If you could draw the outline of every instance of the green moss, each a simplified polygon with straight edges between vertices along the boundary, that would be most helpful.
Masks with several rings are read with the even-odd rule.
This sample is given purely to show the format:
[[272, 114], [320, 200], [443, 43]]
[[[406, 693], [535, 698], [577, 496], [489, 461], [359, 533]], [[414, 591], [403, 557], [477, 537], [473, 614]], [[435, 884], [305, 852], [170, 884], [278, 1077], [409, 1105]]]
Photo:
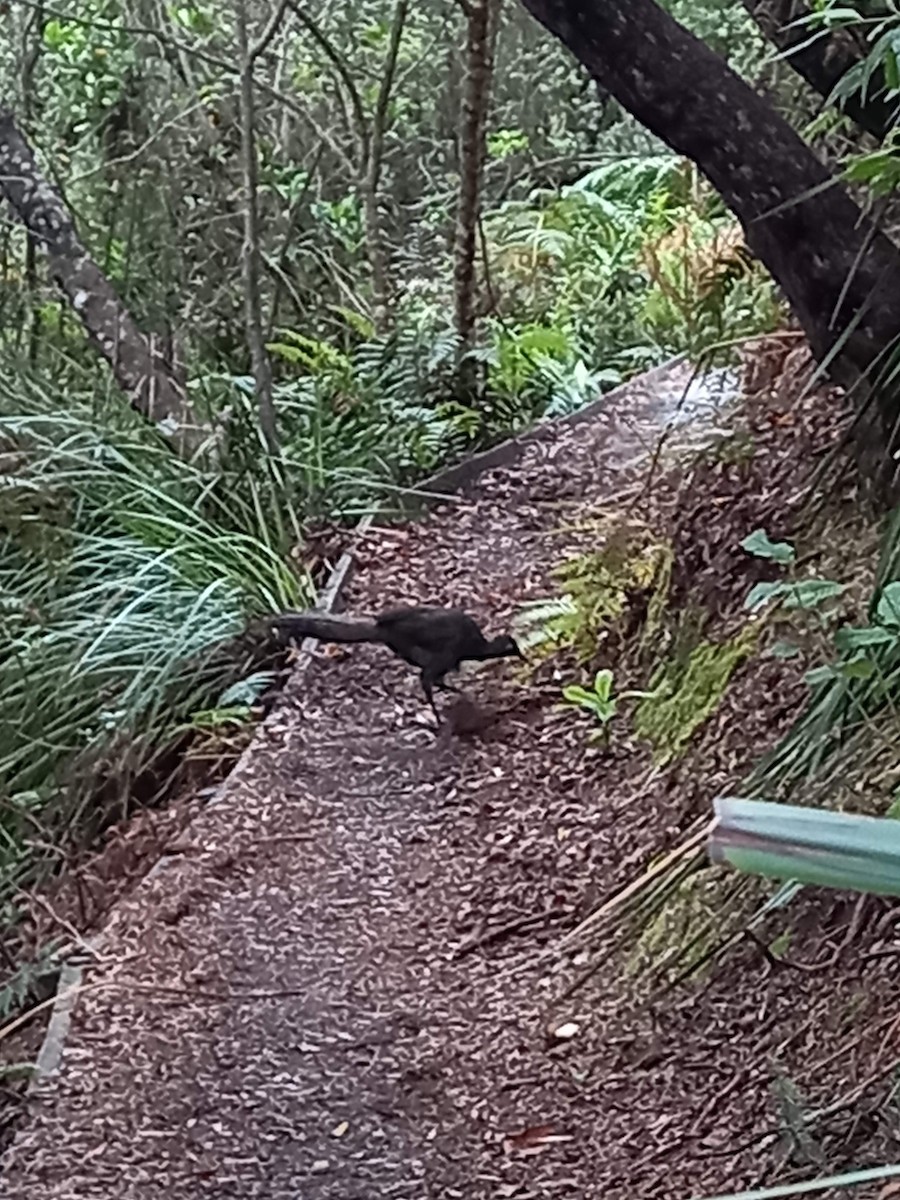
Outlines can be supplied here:
[[658, 630], [667, 597], [673, 557], [671, 547], [657, 540], [647, 526], [631, 521], [598, 521], [594, 524], [604, 543], [601, 549], [571, 557], [554, 569], [553, 576], [559, 582], [562, 595], [529, 605], [521, 614], [522, 637], [528, 648], [538, 655], [550, 653], [558, 647], [572, 648], [581, 662], [588, 662], [593, 658], [606, 632], [625, 616], [638, 596], [648, 595], [648, 615]]
[[677, 653], [658, 668], [651, 679], [649, 690], [654, 693], [642, 701], [635, 712], [634, 726], [637, 735], [651, 744], [657, 765], [664, 765], [682, 753], [693, 734], [717, 708], [736, 667], [754, 653], [758, 632], [758, 625], [747, 625], [736, 638], [724, 643], [700, 642], [686, 655]]
[[643, 652], [657, 640], [663, 628], [663, 619], [666, 612], [674, 558], [674, 552], [670, 544], [658, 544], [656, 548], [657, 557], [654, 577], [645, 620], [640, 639], [640, 647]]
[[627, 960], [626, 969], [634, 977], [648, 970], [659, 970], [689, 949], [691, 960], [699, 959], [712, 947], [721, 935], [720, 907], [722, 903], [723, 879], [714, 872], [700, 870], [683, 880], [664, 905], [645, 926]]

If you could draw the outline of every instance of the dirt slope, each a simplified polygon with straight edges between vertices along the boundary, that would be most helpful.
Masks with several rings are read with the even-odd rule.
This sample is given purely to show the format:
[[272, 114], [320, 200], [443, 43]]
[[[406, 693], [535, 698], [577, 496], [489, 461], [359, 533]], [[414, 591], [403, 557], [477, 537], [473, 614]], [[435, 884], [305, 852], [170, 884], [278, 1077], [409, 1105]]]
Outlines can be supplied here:
[[[547, 1041], [545, 1008], [561, 984], [535, 960], [540, 946], [677, 837], [692, 813], [627, 755], [585, 756], [583, 726], [555, 708], [558, 688], [523, 687], [507, 665], [491, 665], [465, 683], [490, 716], [475, 736], [435, 735], [418, 723], [423, 708], [414, 677], [377, 649], [356, 649], [342, 657], [324, 658], [290, 692], [223, 802], [195, 822], [187, 851], [118, 909], [76, 1012], [60, 1075], [43, 1083], [4, 1166], [3, 1194], [7, 1199], [261, 1197], [272, 1200], [372, 1200], [376, 1197], [452, 1198], [689, 1196], [802, 1169], [773, 1154], [779, 1134], [770, 1087], [783, 1073], [814, 1093], [834, 1077], [828, 1061], [844, 1052], [848, 1089], [878, 1068], [897, 993], [890, 972], [829, 977], [827, 1014], [820, 975], [773, 970], [750, 949], [696, 993], [678, 993], [640, 1015], [625, 1007], [611, 966], [562, 1013], [581, 1027], [570, 1043]], [[374, 532], [362, 548], [349, 608], [415, 600], [462, 604], [497, 630], [521, 600], [547, 593], [547, 568], [590, 536], [577, 530], [579, 509], [628, 492], [641, 478], [675, 388], [648, 394], [638, 386], [604, 417], [536, 444], [517, 467], [495, 470], [416, 528]], [[759, 665], [751, 694], [737, 687], [706, 735], [718, 754], [695, 789], [710, 797], [740, 757], [735, 747], [750, 728], [757, 748], [784, 726], [794, 703], [760, 720], [758, 692], [787, 686], [781, 665]], [[831, 1152], [831, 1165], [866, 1157], [870, 1127]], [[815, 919], [837, 921], [843, 913], [821, 906]]]

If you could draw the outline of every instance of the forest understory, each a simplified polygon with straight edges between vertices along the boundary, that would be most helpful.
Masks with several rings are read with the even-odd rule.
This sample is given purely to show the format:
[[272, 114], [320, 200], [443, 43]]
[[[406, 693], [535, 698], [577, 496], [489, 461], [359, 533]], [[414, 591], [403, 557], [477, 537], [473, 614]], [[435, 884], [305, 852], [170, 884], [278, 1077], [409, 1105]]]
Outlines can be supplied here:
[[[357, 542], [346, 604], [354, 612], [415, 600], [462, 605], [499, 629], [513, 621], [531, 641], [527, 667], [468, 673], [443, 731], [432, 732], [411, 674], [369, 649], [321, 654], [289, 688], [218, 804], [203, 810], [203, 788], [183, 807], [142, 815], [110, 831], [108, 846], [140, 846], [149, 823], [172, 857], [167, 868], [116, 906], [78, 1004], [61, 1073], [7, 1112], [6, 1195], [102, 1197], [117, 1178], [122, 1198], [172, 1195], [349, 1197], [376, 1194], [482, 1197], [708, 1195], [889, 1161], [896, 1154], [894, 909], [884, 901], [809, 891], [751, 924], [766, 889], [716, 867], [681, 872], [643, 908], [591, 923], [590, 915], [708, 822], [713, 797], [734, 792], [809, 705], [804, 670], [820, 660], [832, 623], [856, 616], [874, 577], [880, 539], [840, 440], [850, 418], [839, 390], [810, 386], [810, 356], [793, 332], [757, 342], [745, 353], [740, 399], [682, 422], [660, 423], [661, 396], [685, 389], [689, 368], [632, 388], [589, 424], [539, 436], [518, 463], [493, 469], [416, 523], [378, 524]], [[835, 612], [754, 619], [744, 603], [752, 587], [778, 579], [779, 567], [740, 548], [757, 529], [796, 544], [803, 571], [852, 583]], [[677, 681], [658, 710], [624, 698], [603, 739], [591, 738], [591, 715], [560, 705], [561, 687], [610, 667], [617, 691], [650, 690], [660, 669]], [[897, 781], [876, 736], [873, 749], [842, 768], [841, 785], [881, 812]], [[58, 921], [78, 922], [71, 879], [43, 901]], [[7, 1062], [31, 1057], [38, 1021], [7, 1041]], [[554, 627], [549, 600], [573, 596]], [[112, 859], [110, 849], [84, 866], [87, 877]]]

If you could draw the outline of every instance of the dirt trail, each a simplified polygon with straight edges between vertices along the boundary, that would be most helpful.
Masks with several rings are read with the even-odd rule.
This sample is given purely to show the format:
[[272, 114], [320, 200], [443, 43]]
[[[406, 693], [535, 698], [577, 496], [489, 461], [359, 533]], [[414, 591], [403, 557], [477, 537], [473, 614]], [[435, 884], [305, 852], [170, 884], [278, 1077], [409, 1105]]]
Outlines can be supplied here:
[[[541, 945], [584, 912], [585, 898], [621, 883], [666, 835], [665, 819], [623, 768], [584, 757], [584, 726], [554, 709], [557, 692], [523, 688], [507, 665], [491, 665], [464, 684], [494, 715], [478, 738], [435, 736], [416, 721], [424, 710], [414, 676], [377, 649], [356, 647], [342, 658], [322, 658], [292, 687], [221, 803], [193, 824], [189, 847], [117, 909], [73, 1019], [60, 1074], [42, 1083], [6, 1161], [2, 1193], [9, 1200], [140, 1200], [202, 1197], [325, 1200], [577, 1197], [689, 1196], [717, 1182], [726, 1188], [758, 1179], [757, 1146], [746, 1138], [764, 1122], [769, 1076], [743, 1035], [749, 1027], [776, 1050], [787, 1023], [802, 1047], [814, 1036], [803, 1025], [819, 985], [804, 977], [773, 981], [759, 962], [708, 990], [703, 1030], [694, 999], [671, 1001], [662, 1017], [632, 1022], [603, 978], [568, 1013], [585, 1031], [567, 1046], [547, 1046], [542, 1011], [558, 983], [544, 978], [534, 960]], [[538, 440], [518, 465], [493, 471], [413, 529], [374, 531], [362, 548], [348, 608], [417, 600], [464, 605], [498, 631], [518, 603], [547, 593], [546, 571], [585, 535], [572, 531], [577, 511], [635, 486], [682, 388], [678, 370], [648, 391], [639, 382], [593, 422]], [[537, 1148], [508, 1137], [545, 1124], [561, 1139]], [[815, 1044], [824, 1057], [831, 1033], [818, 1029]]]

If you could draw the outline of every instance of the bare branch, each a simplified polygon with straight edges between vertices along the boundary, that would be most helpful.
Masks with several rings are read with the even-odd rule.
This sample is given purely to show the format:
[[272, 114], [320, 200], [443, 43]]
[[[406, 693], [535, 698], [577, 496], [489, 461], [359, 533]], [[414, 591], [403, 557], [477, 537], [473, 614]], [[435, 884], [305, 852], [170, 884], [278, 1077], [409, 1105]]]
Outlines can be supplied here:
[[346, 89], [353, 110], [361, 160], [363, 171], [367, 167], [370, 151], [370, 139], [368, 122], [361, 97], [349, 68], [344, 59], [315, 20], [293, 0], [287, 0], [292, 12], [307, 30], [334, 67]]
[[257, 60], [268, 48], [278, 31], [287, 8], [288, 0], [279, 0], [278, 4], [271, 14], [269, 21], [256, 43], [249, 49], [248, 59], [252, 66]]

